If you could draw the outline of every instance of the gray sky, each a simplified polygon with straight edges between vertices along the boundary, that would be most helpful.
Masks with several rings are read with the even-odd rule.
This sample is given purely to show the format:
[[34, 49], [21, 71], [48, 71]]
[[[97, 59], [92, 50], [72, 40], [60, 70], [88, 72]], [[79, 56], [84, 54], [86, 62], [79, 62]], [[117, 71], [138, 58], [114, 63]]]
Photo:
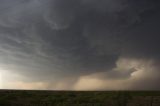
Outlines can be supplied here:
[[5, 89], [29, 89], [62, 90], [160, 90], [158, 83], [160, 79], [160, 42], [159, 44], [160, 36], [160, 2], [156, 0], [141, 0], [139, 1], [133, 0], [59, 0], [0, 0], [0, 88]]

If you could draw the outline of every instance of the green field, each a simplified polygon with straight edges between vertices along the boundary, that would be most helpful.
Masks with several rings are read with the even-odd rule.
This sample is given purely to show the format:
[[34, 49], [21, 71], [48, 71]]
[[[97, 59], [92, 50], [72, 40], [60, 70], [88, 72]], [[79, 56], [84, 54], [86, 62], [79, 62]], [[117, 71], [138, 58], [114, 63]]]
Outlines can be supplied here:
[[86, 92], [80, 91], [75, 92], [73, 91], [32, 91], [18, 90], [1, 90], [0, 93], [0, 106], [160, 106], [160, 91], [84, 91]]

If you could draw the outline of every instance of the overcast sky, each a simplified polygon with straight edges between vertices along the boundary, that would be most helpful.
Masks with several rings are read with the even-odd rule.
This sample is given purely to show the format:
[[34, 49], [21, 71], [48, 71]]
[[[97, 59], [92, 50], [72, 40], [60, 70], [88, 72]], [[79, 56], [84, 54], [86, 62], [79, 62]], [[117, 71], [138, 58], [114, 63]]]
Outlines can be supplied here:
[[55, 90], [160, 90], [159, 80], [160, 80], [160, 0], [0, 0], [0, 88], [5, 89], [32, 89]]

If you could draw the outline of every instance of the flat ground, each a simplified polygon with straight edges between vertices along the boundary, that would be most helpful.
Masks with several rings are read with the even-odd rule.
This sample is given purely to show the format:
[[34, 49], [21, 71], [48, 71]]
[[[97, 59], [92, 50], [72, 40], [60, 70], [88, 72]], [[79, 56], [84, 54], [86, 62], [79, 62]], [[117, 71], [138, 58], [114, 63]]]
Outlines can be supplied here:
[[160, 91], [88, 91], [84, 92], [80, 91], [75, 92], [71, 91], [34, 91], [16, 90], [0, 90], [0, 106], [160, 106]]

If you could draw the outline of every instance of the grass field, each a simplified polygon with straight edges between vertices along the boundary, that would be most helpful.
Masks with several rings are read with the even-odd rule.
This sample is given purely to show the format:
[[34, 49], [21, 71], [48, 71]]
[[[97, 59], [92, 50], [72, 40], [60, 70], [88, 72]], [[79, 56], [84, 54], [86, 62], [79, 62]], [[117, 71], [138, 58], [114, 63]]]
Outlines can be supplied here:
[[160, 91], [87, 91], [85, 92], [81, 91], [77, 92], [69, 91], [38, 91], [12, 90], [1, 90], [0, 93], [0, 106], [160, 106]]

